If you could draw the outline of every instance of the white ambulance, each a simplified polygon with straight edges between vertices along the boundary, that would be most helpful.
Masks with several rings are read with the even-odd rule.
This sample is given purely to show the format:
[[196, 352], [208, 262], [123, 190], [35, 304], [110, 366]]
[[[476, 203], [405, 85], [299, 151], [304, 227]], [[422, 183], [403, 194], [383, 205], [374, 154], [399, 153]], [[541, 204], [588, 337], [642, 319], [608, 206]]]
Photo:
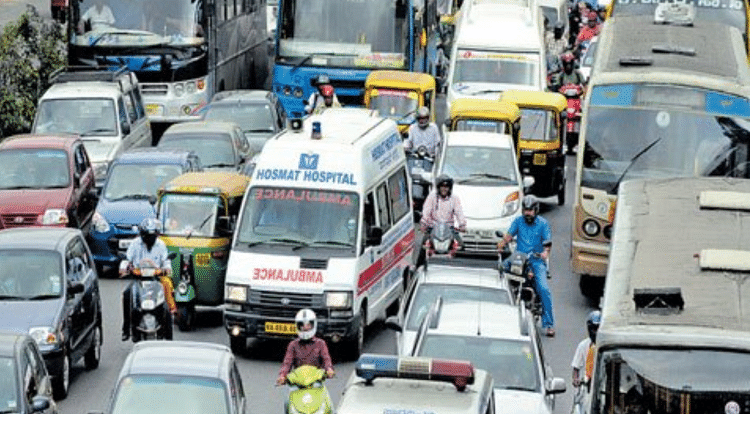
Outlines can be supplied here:
[[248, 337], [293, 338], [296, 334], [294, 316], [301, 308], [310, 308], [317, 314], [317, 335], [334, 343], [344, 342], [355, 359], [362, 352], [365, 326], [384, 317], [389, 309], [395, 310], [412, 271], [415, 242], [409, 179], [400, 135], [395, 122], [363, 109], [340, 108], [328, 110], [305, 120], [301, 128], [286, 130], [268, 141], [261, 152], [238, 219], [227, 269], [225, 292], [225, 323], [234, 352], [243, 352]]

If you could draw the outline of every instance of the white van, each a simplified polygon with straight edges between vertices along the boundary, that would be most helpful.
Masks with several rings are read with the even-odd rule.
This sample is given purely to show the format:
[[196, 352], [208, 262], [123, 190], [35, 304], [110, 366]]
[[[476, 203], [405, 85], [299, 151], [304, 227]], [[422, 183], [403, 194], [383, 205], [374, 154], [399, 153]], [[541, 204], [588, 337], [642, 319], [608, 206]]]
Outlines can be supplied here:
[[535, 8], [504, 4], [480, 3], [473, 5], [461, 19], [451, 54], [451, 60], [447, 83], [447, 100], [449, 107], [452, 101], [458, 98], [475, 97], [497, 98], [498, 94], [508, 89], [515, 89], [545, 91], [546, 87], [546, 76], [547, 72], [542, 13], [532, 12]]
[[385, 316], [387, 308], [395, 309], [412, 270], [415, 236], [405, 156], [398, 128], [392, 120], [378, 117], [370, 110], [339, 107], [306, 119], [300, 130], [289, 129], [270, 139], [257, 157], [257, 165], [243, 203], [228, 262], [225, 295], [225, 323], [233, 350], [242, 352], [249, 337], [293, 338], [296, 333], [294, 318], [298, 310], [310, 307], [317, 315], [318, 335], [334, 343], [345, 341], [354, 356], [361, 354], [365, 326]]
[[138, 147], [152, 147], [152, 134], [136, 76], [125, 68], [115, 71], [69, 67], [53, 77], [53, 84], [40, 99], [31, 133], [75, 133], [81, 135], [94, 169], [97, 188], [101, 187], [105, 181], [108, 168], [112, 161], [124, 151]]

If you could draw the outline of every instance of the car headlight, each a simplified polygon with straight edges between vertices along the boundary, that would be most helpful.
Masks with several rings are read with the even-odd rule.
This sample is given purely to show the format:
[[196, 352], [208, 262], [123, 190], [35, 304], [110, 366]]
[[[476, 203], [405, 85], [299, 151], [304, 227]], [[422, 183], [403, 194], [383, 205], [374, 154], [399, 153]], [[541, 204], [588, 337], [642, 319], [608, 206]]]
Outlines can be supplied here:
[[63, 224], [67, 224], [69, 220], [66, 211], [63, 209], [47, 209], [43, 216], [42, 221], [42, 225]]
[[107, 173], [109, 164], [106, 162], [101, 162], [99, 163], [94, 163], [93, 166], [95, 179], [100, 180], [106, 178]]
[[329, 308], [348, 308], [352, 306], [352, 294], [349, 292], [326, 292], [326, 306]]
[[196, 89], [196, 86], [195, 82], [187, 82], [185, 85], [186, 91], [188, 94], [192, 94], [195, 93]]
[[182, 96], [185, 92], [185, 88], [183, 84], [182, 83], [178, 83], [174, 85], [174, 95], [178, 97]]
[[29, 331], [29, 335], [35, 340], [38, 345], [54, 345], [59, 343], [63, 341], [63, 335], [51, 327], [44, 326], [42, 327], [32, 327]]
[[226, 289], [225, 294], [227, 300], [242, 302], [247, 302], [247, 287], [239, 285], [226, 285]]
[[509, 216], [517, 212], [520, 202], [519, 198], [520, 196], [518, 190], [508, 195], [505, 199], [503, 206], [503, 211], [501, 217]]
[[95, 231], [101, 233], [105, 233], [109, 231], [110, 227], [108, 222], [99, 212], [95, 212], [92, 219], [93, 226]]

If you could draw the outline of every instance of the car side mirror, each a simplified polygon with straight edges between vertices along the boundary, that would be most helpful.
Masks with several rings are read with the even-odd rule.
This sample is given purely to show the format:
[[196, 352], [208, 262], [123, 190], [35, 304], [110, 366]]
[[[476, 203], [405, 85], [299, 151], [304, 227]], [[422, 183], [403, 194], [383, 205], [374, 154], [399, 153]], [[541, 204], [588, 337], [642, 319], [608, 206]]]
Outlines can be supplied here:
[[32, 398], [31, 407], [32, 412], [35, 413], [43, 412], [47, 410], [51, 407], [51, 401], [49, 397], [42, 395], [37, 395]]
[[75, 173], [74, 172], [73, 178], [74, 188], [79, 188], [81, 184], [81, 179], [79, 174]]
[[385, 321], [384, 325], [387, 329], [388, 328], [397, 332], [402, 332], [403, 330], [402, 326], [399, 323], [398, 316], [389, 316]]
[[73, 282], [69, 282], [67, 289], [67, 293], [69, 297], [84, 292], [85, 288], [84, 284], [82, 282], [78, 281], [71, 281]]
[[546, 393], [549, 394], [558, 394], [566, 392], [566, 386], [565, 381], [561, 378], [556, 377], [551, 380], [548, 385]]
[[130, 126], [127, 122], [123, 122], [122, 124], [121, 122], [121, 130], [124, 136], [125, 135], [129, 135], [131, 131], [131, 127]]
[[377, 226], [372, 226], [374, 227], [370, 227], [367, 233], [366, 246], [376, 246], [381, 245], [383, 232], [382, 228]]

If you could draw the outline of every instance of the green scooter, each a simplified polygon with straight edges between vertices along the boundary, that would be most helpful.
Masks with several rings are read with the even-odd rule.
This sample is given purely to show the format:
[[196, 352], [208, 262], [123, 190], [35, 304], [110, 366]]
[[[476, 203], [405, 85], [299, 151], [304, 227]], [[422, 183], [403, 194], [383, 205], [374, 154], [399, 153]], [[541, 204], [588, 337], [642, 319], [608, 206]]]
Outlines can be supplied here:
[[290, 414], [333, 414], [333, 405], [326, 387], [323, 383], [326, 378], [326, 371], [317, 367], [309, 365], [305, 365], [297, 368], [292, 371], [287, 375], [286, 382], [291, 388], [288, 399], [285, 403], [285, 413]]

